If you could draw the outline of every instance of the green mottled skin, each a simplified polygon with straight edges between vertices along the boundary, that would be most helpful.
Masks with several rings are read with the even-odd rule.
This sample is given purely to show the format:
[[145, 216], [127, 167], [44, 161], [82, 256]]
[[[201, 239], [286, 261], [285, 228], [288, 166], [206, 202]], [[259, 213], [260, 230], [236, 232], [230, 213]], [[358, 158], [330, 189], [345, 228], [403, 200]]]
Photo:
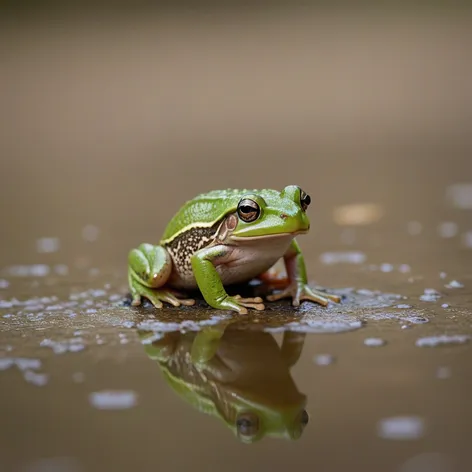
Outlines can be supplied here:
[[248, 281], [255, 277], [262, 277], [278, 259], [283, 258], [287, 269], [288, 285], [282, 292], [267, 298], [272, 301], [291, 296], [294, 306], [298, 306], [301, 300], [311, 300], [326, 306], [329, 300], [339, 302], [339, 297], [308, 288], [305, 264], [295, 236], [308, 232], [310, 224], [306, 211], [310, 202], [309, 198], [298, 186], [290, 185], [280, 191], [269, 189], [252, 190], [240, 189], [215, 190], [200, 195], [185, 203], [167, 225], [159, 245], [143, 244], [129, 253], [129, 283], [134, 305], [139, 305], [142, 297], [148, 298], [155, 307], [160, 308], [164, 301], [175, 306], [193, 304], [194, 300], [182, 298], [175, 290], [198, 288], [209, 305], [217, 309], [230, 310], [245, 314], [248, 308], [263, 310], [264, 306], [260, 297], [245, 299], [227, 294], [224, 286]]
[[168, 333], [162, 338], [152, 341], [155, 333], [143, 331], [139, 332], [148, 356], [157, 362], [169, 387], [198, 411], [218, 418], [225, 423], [242, 442], [252, 443], [266, 437], [271, 437], [295, 440], [300, 437], [308, 421], [308, 415], [305, 410], [307, 397], [298, 391], [290, 372], [302, 353], [305, 334], [285, 332], [281, 347], [269, 333], [244, 331], [223, 326], [207, 327], [198, 333]]

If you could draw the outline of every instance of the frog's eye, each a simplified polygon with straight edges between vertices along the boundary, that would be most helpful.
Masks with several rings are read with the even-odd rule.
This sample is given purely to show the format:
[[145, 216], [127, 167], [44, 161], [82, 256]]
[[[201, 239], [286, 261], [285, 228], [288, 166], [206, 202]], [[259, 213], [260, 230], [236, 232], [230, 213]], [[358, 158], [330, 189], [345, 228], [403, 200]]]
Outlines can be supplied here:
[[300, 203], [303, 210], [304, 211], [306, 211], [311, 202], [311, 198], [310, 197], [305, 191], [301, 190], [300, 193]]
[[250, 222], [255, 221], [259, 217], [260, 213], [260, 208], [258, 204], [254, 201], [249, 199], [243, 199], [239, 202], [237, 210], [239, 218], [246, 222]]
[[309, 416], [306, 410], [303, 410], [301, 416], [300, 420], [303, 427], [304, 427], [308, 424], [309, 420]]
[[256, 435], [259, 429], [259, 420], [258, 416], [252, 413], [246, 412], [248, 413], [243, 413], [239, 415], [236, 421], [236, 424], [238, 435], [243, 438], [248, 438], [252, 437]]

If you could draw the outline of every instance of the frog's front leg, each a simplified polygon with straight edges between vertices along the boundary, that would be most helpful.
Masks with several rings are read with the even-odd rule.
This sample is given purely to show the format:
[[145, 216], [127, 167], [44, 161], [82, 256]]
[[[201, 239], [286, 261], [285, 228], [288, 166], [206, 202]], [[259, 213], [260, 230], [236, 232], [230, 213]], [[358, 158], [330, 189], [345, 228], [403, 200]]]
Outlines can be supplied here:
[[326, 307], [330, 300], [339, 303], [342, 299], [338, 296], [310, 288], [307, 283], [307, 277], [304, 259], [299, 246], [295, 239], [294, 239], [284, 257], [284, 260], [289, 280], [289, 284], [287, 288], [276, 294], [271, 295], [266, 298], [270, 301], [275, 301], [284, 298], [293, 297], [292, 306], [299, 306], [302, 300], [308, 300], [316, 302]]
[[206, 302], [214, 308], [218, 309], [235, 311], [241, 314], [247, 314], [247, 308], [252, 308], [258, 310], [264, 310], [264, 305], [261, 297], [249, 298], [242, 298], [239, 296], [229, 296], [225, 290], [220, 277], [216, 269], [216, 265], [227, 263], [231, 255], [232, 249], [226, 246], [220, 245], [205, 248], [193, 254], [191, 262], [194, 275], [199, 288]]
[[177, 297], [177, 293], [172, 290], [162, 288], [167, 281], [172, 271], [172, 261], [168, 252], [161, 246], [155, 246], [147, 243], [143, 243], [136, 249], [131, 250], [128, 256], [128, 276], [129, 286], [132, 297], [132, 305], [137, 306], [141, 304], [141, 297], [145, 297], [157, 308], [162, 308], [164, 301], [175, 306], [186, 305], [192, 305], [196, 302], [191, 299], [183, 299]]

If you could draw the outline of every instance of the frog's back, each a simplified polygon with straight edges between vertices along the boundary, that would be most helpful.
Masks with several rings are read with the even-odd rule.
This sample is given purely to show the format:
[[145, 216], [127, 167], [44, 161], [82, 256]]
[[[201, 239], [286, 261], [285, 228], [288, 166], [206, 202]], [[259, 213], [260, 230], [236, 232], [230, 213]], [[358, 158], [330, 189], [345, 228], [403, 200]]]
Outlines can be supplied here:
[[[215, 190], [201, 194], [186, 202], [175, 215], [168, 224], [161, 239], [161, 245], [169, 241], [192, 228], [199, 227], [210, 227], [220, 220], [226, 215], [236, 210], [239, 201], [243, 195], [250, 193], [261, 193], [261, 190], [236, 189], [228, 189], [224, 190]], [[264, 190], [264, 192], [272, 192], [269, 190]]]

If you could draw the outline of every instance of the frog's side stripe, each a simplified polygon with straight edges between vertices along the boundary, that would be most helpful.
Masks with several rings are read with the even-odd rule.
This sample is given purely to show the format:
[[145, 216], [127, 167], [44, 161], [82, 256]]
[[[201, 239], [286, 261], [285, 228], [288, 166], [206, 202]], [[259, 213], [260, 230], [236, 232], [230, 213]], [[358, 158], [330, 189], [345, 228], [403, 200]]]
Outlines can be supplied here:
[[175, 233], [172, 237], [166, 239], [162, 239], [159, 244], [164, 245], [168, 244], [184, 233], [192, 229], [199, 228], [211, 228], [215, 223], [216, 222], [211, 222], [205, 223], [199, 222], [201, 223], [196, 223], [190, 224], [183, 228], [179, 231]]

